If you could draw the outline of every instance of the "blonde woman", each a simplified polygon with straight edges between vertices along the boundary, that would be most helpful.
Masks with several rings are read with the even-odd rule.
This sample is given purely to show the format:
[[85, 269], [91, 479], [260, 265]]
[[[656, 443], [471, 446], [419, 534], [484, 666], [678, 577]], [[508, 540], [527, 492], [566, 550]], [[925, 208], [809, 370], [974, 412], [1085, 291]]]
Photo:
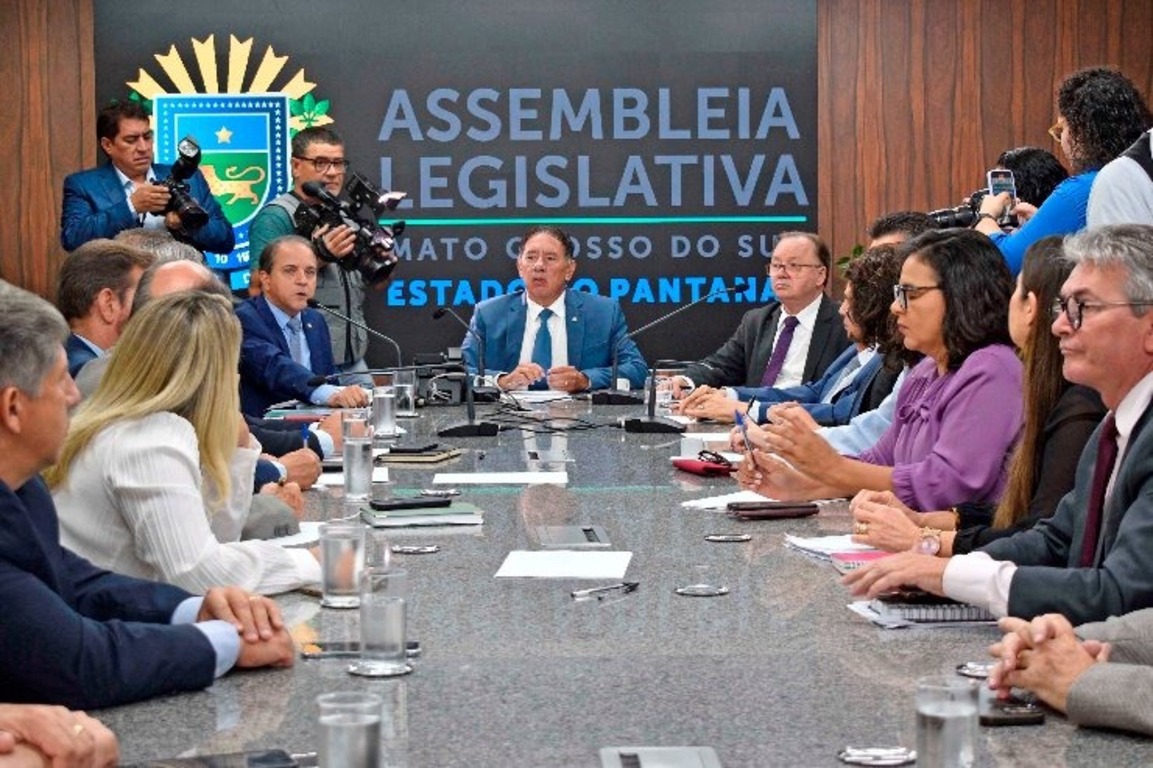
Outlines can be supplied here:
[[116, 346], [100, 385], [75, 416], [59, 462], [46, 473], [59, 514], [62, 544], [98, 565], [119, 573], [170, 583], [199, 594], [216, 585], [235, 584], [266, 595], [320, 581], [319, 564], [309, 551], [287, 549], [265, 541], [237, 541], [249, 505], [259, 444], [252, 440], [239, 411], [237, 368], [241, 333], [228, 300], [198, 292], [183, 292], [156, 299], [135, 315]]

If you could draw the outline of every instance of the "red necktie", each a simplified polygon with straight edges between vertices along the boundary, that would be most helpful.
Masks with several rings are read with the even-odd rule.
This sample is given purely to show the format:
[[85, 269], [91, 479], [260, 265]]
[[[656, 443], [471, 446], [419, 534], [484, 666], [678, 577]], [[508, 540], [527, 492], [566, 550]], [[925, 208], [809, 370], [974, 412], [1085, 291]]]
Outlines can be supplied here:
[[1079, 566], [1084, 568], [1093, 566], [1100, 531], [1106, 492], [1118, 454], [1117, 433], [1114, 415], [1110, 412], [1103, 421], [1098, 441], [1098, 448], [1090, 494]]
[[791, 315], [784, 318], [783, 326], [762, 377], [761, 386], [768, 387], [773, 387], [782, 370], [788, 350], [796, 328], [799, 323], [797, 317]]

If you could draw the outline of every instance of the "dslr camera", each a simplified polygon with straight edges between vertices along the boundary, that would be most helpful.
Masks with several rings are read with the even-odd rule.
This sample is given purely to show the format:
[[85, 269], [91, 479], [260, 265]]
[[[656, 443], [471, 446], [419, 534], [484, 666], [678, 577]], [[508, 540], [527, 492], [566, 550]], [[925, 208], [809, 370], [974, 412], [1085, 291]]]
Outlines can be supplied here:
[[[379, 225], [375, 219], [394, 210], [407, 194], [403, 192], [383, 192], [360, 173], [352, 173], [345, 189], [350, 201], [343, 200], [329, 193], [321, 183], [313, 181], [303, 185], [303, 191], [315, 202], [301, 202], [293, 216], [297, 234], [311, 239], [314, 232], [322, 226], [334, 227], [348, 226], [356, 236], [353, 252], [344, 258], [337, 258], [328, 252], [322, 241], [316, 240], [318, 256], [325, 262], [336, 263], [346, 271], [357, 271], [368, 285], [376, 287], [387, 281], [398, 262], [394, 249], [396, 239], [404, 231], [405, 223], [399, 220], [389, 227]], [[364, 217], [360, 211], [366, 207], [372, 212], [373, 218]]]
[[187, 181], [197, 171], [201, 158], [201, 149], [192, 136], [186, 136], [177, 145], [178, 158], [171, 168], [170, 175], [160, 183], [169, 189], [170, 197], [164, 213], [175, 212], [179, 217], [182, 229], [187, 232], [197, 230], [207, 223], [208, 215], [201, 205], [191, 196]]
[[[941, 208], [927, 213], [934, 220], [939, 228], [964, 228], [971, 227], [977, 220], [983, 198], [988, 194], [988, 189], [982, 188], [971, 193], [962, 205], [951, 208]], [[1002, 229], [1019, 227], [1019, 222], [1017, 216], [1008, 211], [996, 222]]]

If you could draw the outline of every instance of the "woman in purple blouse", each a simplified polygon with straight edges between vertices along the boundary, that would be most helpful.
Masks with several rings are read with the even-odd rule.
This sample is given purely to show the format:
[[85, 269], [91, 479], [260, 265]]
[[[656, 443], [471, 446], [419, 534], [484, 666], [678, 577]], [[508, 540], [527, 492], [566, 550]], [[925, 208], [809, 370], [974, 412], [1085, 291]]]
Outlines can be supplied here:
[[926, 355], [910, 372], [898, 397], [895, 421], [874, 446], [857, 457], [842, 457], [829, 447], [786, 409], [775, 423], [766, 426], [779, 453], [792, 464], [756, 449], [737, 475], [742, 485], [772, 498], [792, 500], [851, 496], [863, 489], [890, 490], [904, 503], [916, 509], [942, 509], [964, 501], [997, 501], [1004, 485], [1006, 464], [1022, 424], [1022, 366], [1011, 345], [1007, 320], [1008, 300], [1015, 286], [1000, 251], [982, 234], [966, 229], [927, 232], [909, 243], [892, 309], [907, 348]]

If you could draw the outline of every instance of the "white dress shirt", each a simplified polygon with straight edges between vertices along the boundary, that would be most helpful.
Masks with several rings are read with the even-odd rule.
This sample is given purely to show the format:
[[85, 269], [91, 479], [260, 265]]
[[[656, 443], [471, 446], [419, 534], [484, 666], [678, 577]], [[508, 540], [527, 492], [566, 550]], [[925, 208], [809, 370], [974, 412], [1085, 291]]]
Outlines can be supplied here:
[[306, 550], [289, 550], [267, 541], [237, 541], [251, 499], [254, 467], [260, 448], [236, 449], [230, 465], [231, 492], [222, 509], [210, 513], [201, 489], [205, 485], [195, 431], [189, 421], [166, 411], [135, 420], [116, 423], [103, 429], [76, 458], [65, 481], [52, 492], [59, 515], [61, 544], [102, 568], [140, 578], [166, 582], [201, 595], [213, 586], [232, 585], [268, 595], [320, 581], [319, 562]]
[[[943, 575], [943, 588], [947, 597], [985, 607], [997, 616], [1007, 616], [1010, 588], [1017, 566], [1012, 562], [994, 560], [982, 551], [951, 557]], [[1115, 412], [1118, 454], [1106, 490], [1106, 501], [1111, 495], [1115, 478], [1124, 458], [1129, 439], [1136, 424], [1153, 399], [1153, 373], [1146, 375], [1122, 400]]]
[[[810, 344], [823, 294], [819, 294], [816, 299], [795, 315], [798, 321], [780, 373], [772, 386], [776, 388], [787, 388], [802, 384]], [[774, 351], [784, 326], [784, 319], [789, 315], [782, 304], [774, 339]]]

